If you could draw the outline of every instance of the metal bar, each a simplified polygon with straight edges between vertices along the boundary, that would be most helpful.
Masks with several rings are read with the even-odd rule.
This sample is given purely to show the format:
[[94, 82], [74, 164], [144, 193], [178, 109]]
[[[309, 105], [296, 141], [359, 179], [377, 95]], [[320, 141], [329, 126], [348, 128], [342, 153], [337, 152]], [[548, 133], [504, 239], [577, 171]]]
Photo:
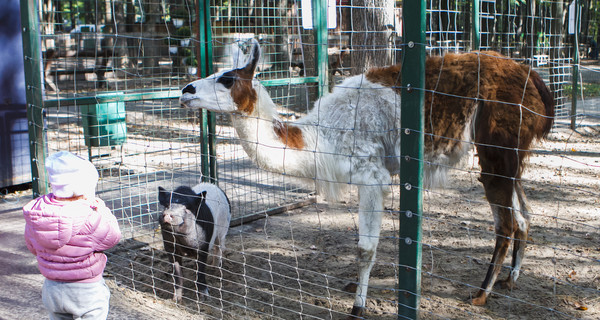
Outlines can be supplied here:
[[479, 0], [473, 0], [472, 7], [472, 32], [473, 50], [479, 50], [480, 48], [480, 9], [479, 11], [480, 5]]
[[[43, 104], [45, 108], [53, 108], [63, 106], [84, 105], [111, 102], [127, 101], [125, 102], [134, 101], [166, 99], [173, 99], [181, 97], [181, 92], [180, 88], [173, 88], [169, 90], [154, 92], [130, 93], [126, 94], [120, 93], [116, 93], [112, 96], [110, 92], [105, 93], [101, 96], [80, 97], [72, 98], [65, 98], [44, 100]], [[267, 87], [273, 86], [292, 85], [311, 83], [318, 83], [319, 79], [318, 77], [306, 77], [302, 78], [285, 78], [279, 79], [261, 80], [261, 84]], [[212, 70], [212, 66], [209, 70]]]
[[43, 83], [41, 74], [42, 66], [42, 60], [38, 14], [38, 1], [32, 0], [21, 0], [20, 5], [24, 62], [24, 68], [26, 87], [26, 96], [30, 151], [33, 196], [35, 197], [49, 192], [45, 169], [46, 146], [45, 142], [43, 98]]
[[212, 44], [212, 40], [210, 18], [210, 0], [198, 0], [198, 16], [199, 32], [198, 37], [200, 52], [199, 60], [198, 63], [200, 72], [199, 77], [203, 78], [213, 73]]
[[[209, 176], [213, 183], [218, 183], [218, 177], [216, 147], [216, 114], [213, 112], [207, 112], [208, 124], [208, 138], [209, 170]], [[213, 57], [212, 38], [212, 34], [210, 8], [210, 0], [204, 0], [204, 18], [205, 32], [204, 32], [206, 43], [205, 49], [207, 61], [206, 60], [207, 68], [207, 75], [212, 74], [214, 71], [213, 65], [214, 61]]]
[[[208, 182], [217, 182], [217, 173], [215, 137], [215, 115], [208, 111], [203, 109], [201, 112], [201, 164], [202, 180]], [[198, 26], [199, 58], [198, 63], [199, 67], [199, 77], [203, 78], [213, 73], [212, 44], [211, 28], [210, 19], [210, 0], [198, 0], [197, 4], [198, 12]]]
[[314, 196], [305, 200], [273, 208], [256, 212], [231, 220], [230, 227], [235, 227], [243, 224], [247, 224], [253, 221], [265, 218], [265, 217], [283, 213], [312, 204], [316, 203], [316, 198]]
[[301, 78], [283, 78], [279, 79], [261, 80], [261, 84], [265, 86], [266, 87], [273, 86], [296, 85], [301, 84], [314, 83], [318, 83], [321, 79], [318, 77], [305, 77]]
[[83, 105], [103, 103], [110, 102], [131, 101], [153, 100], [162, 99], [172, 99], [180, 97], [181, 93], [180, 89], [173, 89], [168, 91], [137, 93], [126, 94], [118, 93], [111, 94], [110, 92], [104, 93], [100, 96], [81, 97], [73, 98], [66, 98], [47, 100], [44, 101], [44, 107], [51, 108], [61, 106]]
[[399, 261], [398, 319], [417, 319], [420, 293], [421, 275], [421, 253], [422, 189], [422, 183], [424, 131], [424, 118], [423, 114], [425, 75], [425, 0], [403, 2], [403, 13], [405, 25], [404, 32], [404, 37], [406, 45], [403, 49], [401, 105], [401, 145], [402, 155], [400, 177], [402, 188], [400, 195]]
[[328, 59], [327, 46], [328, 42], [327, 15], [327, 0], [312, 0], [313, 16], [313, 23], [315, 35], [317, 64], [316, 66], [317, 72], [317, 76], [319, 85], [318, 89], [318, 93], [320, 97], [329, 92], [328, 69]]
[[578, 90], [579, 66], [579, 52], [578, 48], [579, 44], [579, 35], [580, 13], [579, 2], [578, 0], [574, 0], [575, 16], [575, 28], [573, 38], [573, 50], [572, 81], [571, 103], [570, 118], [571, 118], [570, 127], [573, 130], [577, 129], [576, 128], [577, 98]]

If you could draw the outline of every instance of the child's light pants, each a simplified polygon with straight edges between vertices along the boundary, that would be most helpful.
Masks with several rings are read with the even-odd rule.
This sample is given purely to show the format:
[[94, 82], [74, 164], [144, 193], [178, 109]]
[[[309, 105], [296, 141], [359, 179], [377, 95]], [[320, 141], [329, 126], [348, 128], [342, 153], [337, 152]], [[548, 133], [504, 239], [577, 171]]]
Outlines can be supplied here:
[[106, 320], [109, 309], [110, 292], [103, 278], [99, 281], [91, 283], [75, 283], [59, 282], [45, 279], [42, 290], [42, 297], [43, 303], [50, 314], [50, 320], [75, 319], [91, 319]]

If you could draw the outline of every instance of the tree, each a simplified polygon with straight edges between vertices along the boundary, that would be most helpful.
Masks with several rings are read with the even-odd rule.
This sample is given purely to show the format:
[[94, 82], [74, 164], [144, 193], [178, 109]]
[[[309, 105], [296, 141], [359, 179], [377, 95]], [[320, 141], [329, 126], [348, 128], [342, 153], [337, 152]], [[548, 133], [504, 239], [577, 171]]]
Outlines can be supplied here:
[[365, 72], [369, 67], [386, 65], [391, 63], [392, 56], [389, 41], [394, 25], [394, 0], [352, 0], [352, 7], [351, 16], [352, 26], [351, 41], [352, 54], [351, 61], [353, 74], [359, 74]]

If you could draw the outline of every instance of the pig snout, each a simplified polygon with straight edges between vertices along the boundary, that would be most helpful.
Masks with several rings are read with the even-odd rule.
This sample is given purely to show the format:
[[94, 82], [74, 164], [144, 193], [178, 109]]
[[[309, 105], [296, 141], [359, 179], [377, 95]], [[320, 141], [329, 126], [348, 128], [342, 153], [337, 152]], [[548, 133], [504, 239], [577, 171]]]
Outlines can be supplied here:
[[163, 211], [160, 218], [161, 223], [169, 224], [175, 227], [184, 224], [186, 217], [192, 214], [185, 207], [181, 206], [175, 205]]
[[173, 217], [169, 214], [163, 214], [162, 219], [164, 223], [166, 223], [171, 224], [173, 220]]

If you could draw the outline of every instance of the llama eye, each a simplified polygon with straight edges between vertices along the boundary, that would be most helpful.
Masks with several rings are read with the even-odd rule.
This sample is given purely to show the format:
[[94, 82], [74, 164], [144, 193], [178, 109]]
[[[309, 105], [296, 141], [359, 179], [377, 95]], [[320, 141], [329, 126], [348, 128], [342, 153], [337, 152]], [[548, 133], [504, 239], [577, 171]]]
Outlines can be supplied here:
[[228, 89], [230, 89], [233, 85], [235, 82], [237, 77], [234, 72], [231, 71], [224, 73], [222, 76], [217, 79], [217, 82], [222, 84], [223, 85]]

